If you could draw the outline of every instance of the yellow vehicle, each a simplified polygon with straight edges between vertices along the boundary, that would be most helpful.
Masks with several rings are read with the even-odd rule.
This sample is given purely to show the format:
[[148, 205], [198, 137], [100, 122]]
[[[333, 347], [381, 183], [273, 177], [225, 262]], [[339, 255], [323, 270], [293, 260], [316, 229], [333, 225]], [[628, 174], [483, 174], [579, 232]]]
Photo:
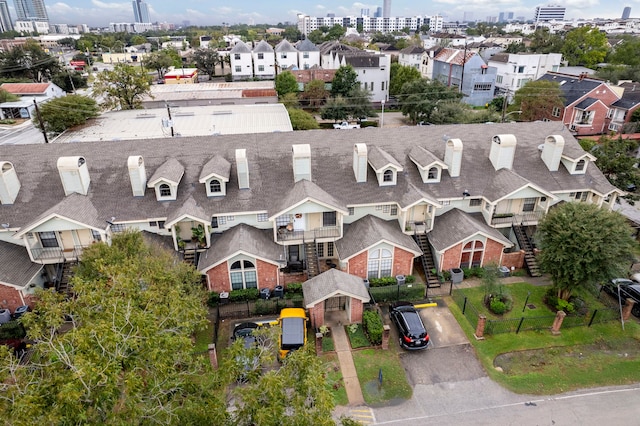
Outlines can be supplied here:
[[306, 344], [307, 338], [307, 317], [304, 309], [300, 308], [285, 308], [281, 310], [278, 320], [281, 330], [278, 341], [279, 345], [278, 349], [278, 359], [281, 361], [287, 356], [289, 352], [302, 347]]

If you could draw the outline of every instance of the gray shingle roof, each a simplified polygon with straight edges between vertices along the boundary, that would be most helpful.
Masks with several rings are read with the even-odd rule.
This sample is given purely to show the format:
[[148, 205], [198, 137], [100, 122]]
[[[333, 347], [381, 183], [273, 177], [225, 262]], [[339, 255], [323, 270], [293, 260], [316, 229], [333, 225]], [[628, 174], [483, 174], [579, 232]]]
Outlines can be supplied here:
[[373, 146], [368, 151], [368, 162], [376, 171], [380, 171], [387, 166], [392, 165], [400, 171], [403, 169], [401, 164], [390, 154], [377, 146]]
[[308, 39], [304, 39], [296, 44], [297, 51], [304, 52], [320, 51], [320, 49], [312, 42]]
[[211, 246], [200, 256], [197, 269], [204, 272], [211, 267], [214, 266], [239, 252], [244, 252], [248, 254], [272, 263], [276, 263], [284, 253], [282, 247], [277, 244], [273, 241], [273, 232], [269, 230], [261, 230], [245, 224], [240, 224], [221, 234], [213, 234]]
[[425, 49], [419, 46], [413, 45], [404, 48], [400, 50], [400, 53], [405, 54], [421, 54], [425, 52]]
[[341, 203], [332, 196], [312, 182], [304, 179], [295, 183], [288, 192], [281, 200], [277, 209], [273, 214], [279, 213], [303, 201], [308, 198], [321, 202], [340, 211], [346, 212], [348, 211], [344, 204]]
[[416, 164], [424, 168], [437, 162], [444, 165], [443, 160], [434, 155], [433, 153], [420, 146], [415, 146], [410, 150], [409, 156]]
[[568, 75], [549, 73], [547, 73], [538, 80], [550, 81], [558, 83], [565, 99], [564, 105], [567, 106], [572, 104], [582, 97], [593, 91], [597, 87], [605, 83], [604, 82], [590, 79], [588, 78], [581, 79], [581, 78]]
[[264, 40], [261, 40], [258, 44], [254, 46], [253, 52], [258, 53], [272, 53], [273, 49], [269, 43]]
[[595, 103], [599, 101], [597, 99], [589, 97], [584, 99], [577, 104], [576, 103], [575, 108], [584, 110], [586, 109]]
[[184, 174], [184, 167], [179, 161], [174, 158], [170, 158], [157, 168], [149, 180], [147, 185], [154, 185], [157, 181], [162, 180], [166, 180], [178, 185], [181, 179]]
[[422, 252], [413, 239], [409, 236], [403, 233], [397, 221], [397, 220], [386, 221], [372, 215], [368, 215], [347, 226], [343, 238], [335, 242], [337, 251], [341, 260], [345, 260], [382, 241], [386, 241], [405, 250], [420, 254]]
[[166, 223], [169, 227], [174, 221], [178, 220], [187, 216], [193, 218], [198, 219], [205, 223], [209, 223], [211, 219], [211, 216], [207, 215], [203, 207], [199, 206], [193, 197], [191, 195], [185, 202], [181, 207], [177, 209], [171, 214], [167, 216]]
[[[97, 210], [89, 198], [80, 194], [74, 193], [62, 199], [56, 204], [52, 206], [36, 217], [31, 222], [27, 222], [22, 225], [19, 234], [23, 234], [27, 229], [52, 216], [56, 216], [68, 219], [87, 225], [96, 229], [106, 229], [106, 218], [101, 219]], [[11, 225], [13, 228], [13, 223], [8, 221]]]
[[458, 209], [453, 209], [438, 217], [438, 226], [431, 231], [428, 235], [429, 240], [435, 250], [442, 251], [480, 232], [484, 233], [494, 240], [499, 242], [508, 247], [512, 247], [513, 243], [497, 230], [487, 225], [479, 214], [475, 217], [476, 215], [467, 214]]
[[43, 267], [43, 265], [32, 263], [28, 254], [24, 247], [17, 245], [0, 241], [0, 265], [3, 265], [0, 269], [0, 283], [13, 285], [19, 287], [23, 287], [30, 283], [32, 279]]
[[293, 46], [288, 40], [284, 39], [276, 45], [274, 50], [277, 52], [298, 52], [294, 46]]
[[[266, 211], [270, 216], [281, 210], [294, 185], [291, 150], [292, 144], [309, 143], [311, 148], [313, 185], [319, 189], [305, 194], [325, 198], [320, 193], [330, 194], [338, 206], [400, 202], [412, 185], [431, 197], [438, 199], [459, 198], [466, 188], [473, 197], [486, 193], [496, 173], [489, 159], [491, 137], [500, 134], [514, 134], [518, 141], [512, 169], [521, 177], [548, 191], [574, 191], [592, 189], [606, 195], [615, 189], [592, 163], [584, 175], [570, 175], [562, 165], [557, 172], [549, 172], [541, 159], [538, 147], [547, 135], [556, 134], [563, 136], [565, 143], [563, 155], [575, 159], [585, 155], [577, 141], [565, 127], [556, 122], [542, 122], [405, 127], [407, 128], [362, 129], [348, 132], [321, 130], [258, 134], [247, 134], [67, 144], [0, 145], [0, 161], [11, 161], [22, 186], [13, 205], [0, 205], [0, 223], [10, 223], [12, 228], [30, 223], [47, 211], [74, 214], [90, 208], [96, 210], [82, 217], [82, 222], [99, 223], [104, 230], [105, 220], [115, 217], [116, 222], [166, 218], [182, 206], [189, 197], [193, 197], [209, 216], [228, 213]], [[143, 155], [147, 173], [156, 170], [171, 157], [184, 166], [184, 175], [179, 183], [176, 201], [157, 201], [153, 189], [147, 189], [145, 197], [133, 197], [127, 167], [129, 155]], [[440, 159], [444, 159], [443, 135], [461, 139], [464, 145], [460, 178], [451, 178], [445, 170], [439, 183], [424, 184], [416, 167], [407, 156], [415, 146], [422, 146]], [[395, 186], [379, 187], [374, 171], [368, 166], [367, 182], [357, 184], [353, 171], [353, 147], [355, 143], [366, 143], [368, 147], [379, 146], [405, 166]], [[91, 180], [88, 196], [72, 195], [65, 197], [56, 164], [58, 157], [80, 155], [85, 158]], [[213, 154], [218, 154], [232, 164], [226, 196], [207, 198], [205, 185], [198, 182], [203, 167]], [[234, 152], [239, 147], [247, 150], [251, 189], [239, 190]]]
[[241, 53], [251, 53], [251, 50], [249, 46], [245, 43], [241, 41], [237, 43], [236, 43], [234, 47], [230, 50], [230, 54]]
[[204, 182], [213, 175], [219, 176], [227, 181], [229, 180], [231, 167], [231, 163], [224, 158], [218, 154], [217, 154], [204, 165], [200, 174], [199, 182]]
[[344, 295], [359, 299], [365, 303], [369, 301], [370, 297], [362, 278], [343, 272], [333, 268], [307, 281], [302, 284], [303, 294], [305, 306], [309, 308], [322, 301], [336, 295]]

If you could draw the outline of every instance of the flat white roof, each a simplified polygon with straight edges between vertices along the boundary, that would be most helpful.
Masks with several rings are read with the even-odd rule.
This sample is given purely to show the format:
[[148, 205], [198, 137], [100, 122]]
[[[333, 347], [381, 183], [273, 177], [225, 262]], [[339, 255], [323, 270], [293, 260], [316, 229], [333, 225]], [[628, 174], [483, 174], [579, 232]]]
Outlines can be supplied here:
[[235, 83], [231, 82], [217, 83], [177, 84], [164, 84], [151, 86], [151, 94], [153, 97], [145, 97], [143, 102], [156, 101], [172, 101], [202, 99], [240, 99], [243, 95], [243, 90], [275, 90], [275, 86], [273, 81], [255, 81], [253, 82], [241, 82]]
[[[215, 106], [171, 107], [174, 136], [211, 136], [221, 134], [249, 134], [293, 131], [287, 110], [282, 104], [261, 104], [257, 105], [227, 105]], [[108, 112], [95, 119], [90, 120], [80, 129], [67, 132], [56, 139], [57, 143], [146, 139], [171, 137], [171, 127], [168, 123], [167, 108], [156, 108], [154, 109], [145, 109]]]

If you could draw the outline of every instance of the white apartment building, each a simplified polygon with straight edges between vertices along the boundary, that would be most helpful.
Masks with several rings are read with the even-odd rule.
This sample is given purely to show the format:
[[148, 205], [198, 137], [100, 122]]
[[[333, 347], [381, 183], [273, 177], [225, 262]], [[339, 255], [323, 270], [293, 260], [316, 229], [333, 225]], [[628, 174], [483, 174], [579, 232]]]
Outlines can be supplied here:
[[443, 29], [444, 21], [443, 17], [438, 15], [430, 16], [396, 17], [382, 17], [354, 16], [338, 17], [334, 16], [314, 17], [303, 14], [298, 14], [298, 29], [302, 34], [307, 35], [311, 32], [322, 27], [331, 27], [335, 25], [339, 25], [345, 28], [351, 28], [355, 29], [361, 26], [363, 32], [379, 32], [386, 33], [396, 31], [400, 31], [407, 28], [412, 31], [418, 30], [425, 25], [429, 26], [431, 31], [440, 31]]
[[253, 68], [254, 77], [262, 79], [274, 79], [276, 74], [276, 69], [275, 67], [276, 63], [274, 49], [265, 40], [261, 40], [254, 48], [252, 52]]
[[321, 63], [320, 54], [320, 49], [313, 43], [307, 39], [305, 39], [295, 44], [298, 52], [298, 67], [301, 69], [309, 69], [315, 66], [319, 67]]
[[241, 41], [238, 41], [229, 53], [230, 59], [232, 79], [233, 81], [242, 80], [253, 78], [253, 57], [251, 49], [247, 44]]
[[276, 63], [278, 72], [282, 70], [291, 69], [298, 66], [298, 51], [288, 40], [284, 39], [279, 43], [275, 46]]
[[516, 91], [530, 81], [536, 80], [548, 72], [557, 72], [560, 67], [562, 59], [562, 55], [558, 53], [542, 54], [522, 54], [498, 53], [490, 58], [488, 62], [488, 67], [493, 67], [497, 69], [496, 81], [495, 85], [498, 93], [505, 94], [510, 101]]

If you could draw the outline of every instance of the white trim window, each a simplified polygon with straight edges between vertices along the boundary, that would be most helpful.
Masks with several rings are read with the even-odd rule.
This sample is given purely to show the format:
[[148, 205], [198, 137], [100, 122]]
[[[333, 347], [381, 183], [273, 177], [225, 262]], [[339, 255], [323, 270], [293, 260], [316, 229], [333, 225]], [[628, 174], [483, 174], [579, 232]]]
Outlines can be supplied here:
[[367, 275], [369, 279], [387, 277], [391, 276], [392, 272], [393, 259], [391, 250], [381, 248], [383, 249], [374, 249], [369, 251], [368, 256], [368, 271]]
[[248, 260], [236, 260], [230, 267], [230, 276], [231, 290], [235, 290], [253, 288], [257, 288], [257, 270], [254, 263]]

